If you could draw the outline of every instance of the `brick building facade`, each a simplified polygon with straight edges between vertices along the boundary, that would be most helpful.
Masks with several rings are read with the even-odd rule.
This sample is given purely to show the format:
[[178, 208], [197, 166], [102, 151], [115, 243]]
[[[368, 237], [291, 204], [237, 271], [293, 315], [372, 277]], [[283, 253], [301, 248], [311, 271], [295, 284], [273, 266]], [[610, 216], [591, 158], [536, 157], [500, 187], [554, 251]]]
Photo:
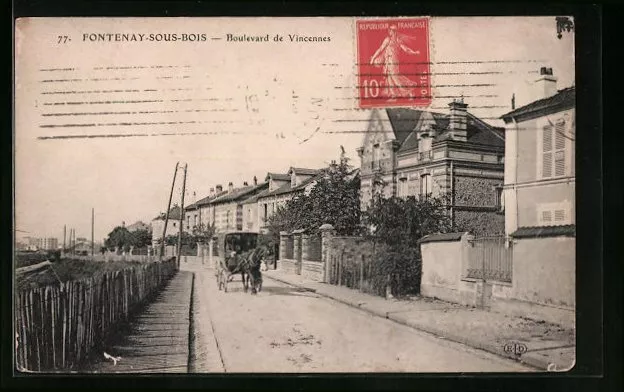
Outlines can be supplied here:
[[468, 105], [462, 101], [454, 101], [449, 104], [449, 113], [440, 113], [424, 110], [401, 108], [372, 111], [362, 145], [357, 151], [361, 161], [361, 208], [365, 211], [375, 193], [381, 193], [386, 197], [437, 197], [448, 195], [448, 210], [456, 229], [470, 231], [478, 235], [504, 233], [504, 219], [501, 193], [504, 180], [504, 129], [490, 126], [467, 111]]

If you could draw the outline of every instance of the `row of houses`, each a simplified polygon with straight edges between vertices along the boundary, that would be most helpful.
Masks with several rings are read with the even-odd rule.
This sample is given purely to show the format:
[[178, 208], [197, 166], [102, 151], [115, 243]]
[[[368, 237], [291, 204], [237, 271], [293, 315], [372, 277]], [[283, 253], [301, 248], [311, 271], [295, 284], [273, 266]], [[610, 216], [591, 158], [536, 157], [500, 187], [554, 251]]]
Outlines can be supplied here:
[[[322, 171], [318, 169], [292, 167], [284, 173], [267, 173], [263, 182], [259, 182], [255, 176], [251, 184], [244, 182], [241, 187], [235, 187], [231, 181], [225, 190], [221, 184], [210, 189], [209, 195], [185, 207], [183, 213], [179, 206], [173, 206], [169, 212], [169, 225], [167, 229], [167, 235], [179, 232], [180, 217], [182, 213], [183, 231], [191, 233], [202, 227], [214, 226], [217, 232], [238, 231], [267, 232], [267, 220], [271, 216], [290, 199], [301, 193], [310, 192]], [[154, 244], [161, 239], [164, 228], [165, 214], [160, 214], [151, 222]]]
[[[361, 209], [365, 210], [376, 191], [394, 197], [432, 197], [448, 195], [447, 207], [455, 228], [481, 236], [504, 235], [531, 235], [536, 232], [546, 232], [540, 228], [556, 227], [545, 231], [554, 233], [574, 231], [574, 114], [575, 87], [558, 90], [551, 68], [542, 68], [533, 86], [538, 94], [535, 101], [503, 115], [505, 127], [496, 127], [472, 114], [468, 105], [461, 99], [450, 102], [446, 113], [409, 108], [372, 109], [367, 123], [361, 145], [357, 150], [360, 161], [359, 175], [361, 180]], [[168, 233], [177, 233], [181, 215], [184, 231], [190, 232], [201, 226], [214, 225], [218, 232], [234, 230], [266, 232], [266, 220], [286, 201], [303, 192], [309, 192], [321, 173], [320, 169], [292, 167], [281, 173], [268, 172], [261, 183], [254, 177], [252, 182], [236, 188], [231, 181], [226, 188], [217, 184], [207, 196], [181, 210], [177, 205], [170, 210]], [[161, 214], [151, 222], [154, 242], [162, 237], [165, 215]]]

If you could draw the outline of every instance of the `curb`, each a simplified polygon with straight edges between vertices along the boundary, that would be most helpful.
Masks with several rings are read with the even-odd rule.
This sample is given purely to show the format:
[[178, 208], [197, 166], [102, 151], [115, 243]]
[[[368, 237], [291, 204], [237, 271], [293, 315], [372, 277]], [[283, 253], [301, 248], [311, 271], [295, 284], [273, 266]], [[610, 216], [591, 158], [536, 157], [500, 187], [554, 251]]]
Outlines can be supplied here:
[[391, 312], [380, 312], [372, 309], [362, 308], [359, 303], [355, 303], [339, 298], [333, 296], [305, 286], [301, 284], [291, 282], [279, 277], [272, 276], [267, 274], [267, 277], [276, 281], [292, 286], [302, 288], [315, 293], [321, 296], [349, 306], [378, 317], [387, 319], [397, 323], [414, 329], [420, 331], [428, 333], [440, 338], [458, 343], [493, 354], [506, 359], [511, 359], [539, 370], [548, 370], [549, 363], [541, 358], [530, 355], [524, 356], [520, 356], [506, 353], [501, 349], [494, 345], [462, 337], [434, 328], [406, 321], [398, 317], [393, 316]]

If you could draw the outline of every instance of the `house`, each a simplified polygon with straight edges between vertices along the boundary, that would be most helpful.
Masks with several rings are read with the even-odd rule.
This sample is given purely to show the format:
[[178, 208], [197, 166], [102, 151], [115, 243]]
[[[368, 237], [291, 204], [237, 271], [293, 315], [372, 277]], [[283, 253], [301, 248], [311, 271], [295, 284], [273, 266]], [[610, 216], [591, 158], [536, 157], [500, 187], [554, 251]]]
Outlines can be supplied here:
[[227, 193], [216, 198], [210, 202], [214, 209], [214, 221], [217, 232], [222, 232], [232, 230], [243, 230], [243, 204], [245, 200], [269, 188], [269, 183], [265, 183], [249, 185], [245, 182], [242, 187], [234, 188], [230, 181]]
[[[169, 235], [177, 234], [179, 231], [179, 226], [181, 215], [181, 208], [175, 204], [169, 211], [167, 230], [165, 237]], [[152, 243], [155, 247], [163, 237], [163, 234], [166, 216], [165, 213], [161, 213], [161, 214], [154, 218], [151, 223], [152, 229]]]
[[201, 225], [204, 227], [212, 226], [215, 222], [215, 210], [214, 206], [211, 202], [217, 198], [226, 194], [227, 190], [224, 191], [222, 185], [218, 184], [215, 188], [210, 188], [210, 194], [185, 208], [185, 231], [192, 232], [197, 227]]
[[134, 231], [142, 230], [151, 232], [152, 228], [151, 226], [141, 221], [138, 221], [130, 225], [126, 226], [126, 229], [131, 232], [136, 232]]
[[509, 295], [523, 304], [530, 303], [546, 312], [556, 320], [570, 320], [573, 325], [575, 304], [575, 92], [575, 86], [557, 90], [556, 80], [550, 68], [542, 68], [535, 84], [542, 98], [511, 111], [502, 116], [506, 126], [505, 180], [504, 189], [505, 211], [505, 233], [510, 238], [513, 249], [513, 283]]
[[449, 103], [449, 113], [407, 108], [398, 108], [382, 110], [372, 110], [361, 147], [357, 150], [360, 158], [361, 194], [361, 209], [365, 211], [375, 194], [381, 194], [386, 197], [434, 197], [449, 196], [447, 203], [451, 219], [456, 230], [466, 230], [478, 235], [503, 233], [504, 227], [504, 217], [502, 213], [501, 197], [504, 178], [504, 153], [505, 141], [504, 130], [490, 125], [470, 113], [462, 98]]
[[[268, 184], [268, 189], [260, 194], [253, 200], [249, 200], [246, 205], [246, 210], [248, 218], [245, 221], [248, 226], [256, 228], [261, 232], [267, 232], [266, 222], [277, 210], [280, 206], [284, 206], [286, 202], [302, 192], [308, 192], [315, 186], [317, 177], [323, 172], [319, 169], [312, 169], [291, 167], [286, 174], [276, 173], [267, 173], [265, 180]], [[253, 205], [255, 203], [255, 212]]]
[[208, 196], [190, 205], [185, 210], [185, 219], [184, 230], [190, 232], [200, 225], [207, 226], [214, 225], [217, 232], [221, 232], [235, 230], [244, 230], [243, 219], [243, 205], [247, 200], [268, 189], [269, 183], [264, 183], [258, 184], [254, 176], [254, 181], [251, 186], [244, 182], [242, 187], [235, 188], [232, 182], [228, 183], [228, 188], [224, 191], [221, 185], [216, 185], [216, 191], [212, 187]]

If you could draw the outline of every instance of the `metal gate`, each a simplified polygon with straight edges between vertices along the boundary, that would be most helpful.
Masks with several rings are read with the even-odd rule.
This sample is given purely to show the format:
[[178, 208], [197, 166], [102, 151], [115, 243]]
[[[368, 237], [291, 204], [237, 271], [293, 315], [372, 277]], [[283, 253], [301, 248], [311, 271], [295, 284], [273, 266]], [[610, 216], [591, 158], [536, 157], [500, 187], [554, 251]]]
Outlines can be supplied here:
[[485, 281], [512, 282], [513, 258], [512, 243], [502, 236], [495, 237], [480, 237], [469, 240], [470, 245], [468, 257], [468, 262], [467, 277]]

